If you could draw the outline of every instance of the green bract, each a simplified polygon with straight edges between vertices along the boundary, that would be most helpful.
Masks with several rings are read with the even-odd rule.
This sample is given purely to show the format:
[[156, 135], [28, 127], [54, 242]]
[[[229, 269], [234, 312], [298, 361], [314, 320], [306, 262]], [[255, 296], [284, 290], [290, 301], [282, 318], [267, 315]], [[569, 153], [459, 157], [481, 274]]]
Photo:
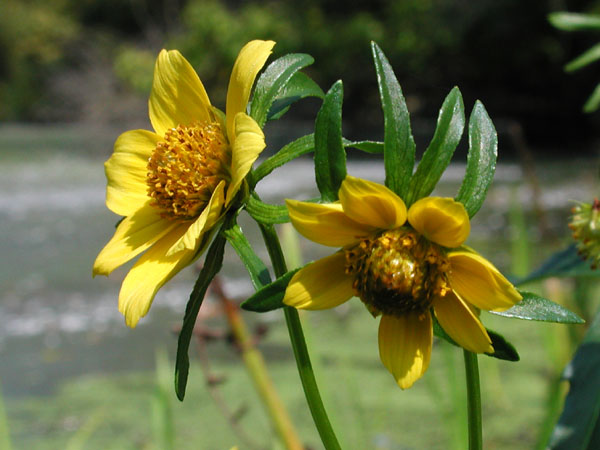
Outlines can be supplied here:
[[346, 155], [342, 140], [342, 131], [341, 127], [342, 117], [343, 86], [340, 80], [333, 85], [324, 98], [323, 104], [317, 116], [315, 124], [315, 153], [314, 158], [316, 181], [323, 200], [328, 201], [335, 201], [338, 197], [338, 191], [342, 182], [346, 176]]

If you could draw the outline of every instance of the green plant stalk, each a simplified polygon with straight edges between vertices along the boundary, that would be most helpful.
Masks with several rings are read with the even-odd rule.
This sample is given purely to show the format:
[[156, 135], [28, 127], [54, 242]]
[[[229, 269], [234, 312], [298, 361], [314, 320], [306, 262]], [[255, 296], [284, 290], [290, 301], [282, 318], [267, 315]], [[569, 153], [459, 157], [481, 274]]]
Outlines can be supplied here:
[[1, 388], [0, 389], [0, 449], [5, 450], [11, 450], [11, 446], [10, 431], [8, 423], [8, 420], [5, 408]]
[[260, 396], [276, 429], [287, 449], [294, 450], [303, 450], [303, 445], [283, 404], [274, 387], [272, 380], [269, 376], [263, 356], [254, 346], [252, 342], [252, 338], [249, 334], [237, 306], [223, 296], [222, 298], [227, 318], [235, 337], [237, 343], [242, 353], [243, 360], [252, 378]]
[[467, 350], [463, 350], [466, 376], [468, 417], [469, 450], [482, 450], [482, 429], [481, 406], [480, 384], [477, 355]]
[[[326, 450], [337, 450], [341, 449], [326, 412], [321, 398], [308, 352], [298, 312], [294, 308], [286, 306], [284, 312], [289, 333], [299, 373], [309, 408], [323, 444]], [[260, 224], [261, 232], [271, 259], [276, 276], [280, 277], [287, 272], [287, 267], [278, 237], [273, 226]]]

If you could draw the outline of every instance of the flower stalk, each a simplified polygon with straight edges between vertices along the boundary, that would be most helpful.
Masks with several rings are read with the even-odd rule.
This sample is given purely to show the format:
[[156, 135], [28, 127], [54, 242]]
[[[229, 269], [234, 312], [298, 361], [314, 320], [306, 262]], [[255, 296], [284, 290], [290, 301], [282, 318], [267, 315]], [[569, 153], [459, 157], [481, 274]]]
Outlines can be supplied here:
[[[298, 312], [294, 308], [286, 306], [284, 312], [292, 346], [302, 384], [307, 402], [322, 442], [326, 450], [336, 450], [341, 449], [322, 401], [308, 352]], [[278, 237], [273, 226], [261, 224], [260, 228], [272, 262], [276, 277], [280, 277], [288, 271]]]
[[465, 366], [467, 390], [468, 431], [469, 439], [469, 450], [482, 450], [482, 428], [481, 405], [480, 385], [477, 355], [467, 350], [463, 350]]

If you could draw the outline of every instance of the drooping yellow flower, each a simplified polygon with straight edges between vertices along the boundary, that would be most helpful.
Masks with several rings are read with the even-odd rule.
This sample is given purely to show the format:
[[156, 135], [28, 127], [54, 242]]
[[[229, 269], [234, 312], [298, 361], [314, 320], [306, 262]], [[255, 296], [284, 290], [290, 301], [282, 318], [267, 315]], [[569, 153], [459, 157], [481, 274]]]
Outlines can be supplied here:
[[228, 89], [225, 115], [212, 105], [198, 76], [186, 59], [177, 51], [162, 50], [157, 58], [149, 104], [149, 117], [154, 131], [134, 130], [123, 133], [115, 143], [114, 152], [105, 165], [107, 180], [106, 206], [115, 213], [125, 217], [118, 226], [114, 235], [98, 256], [93, 266], [93, 274], [108, 275], [116, 268], [143, 253], [124, 279], [119, 296], [119, 309], [124, 315], [128, 326], [134, 327], [140, 318], [147, 313], [158, 290], [179, 271], [199, 257], [206, 247], [216, 226], [233, 203], [246, 175], [265, 145], [264, 136], [260, 127], [246, 112], [251, 89], [257, 74], [265, 63], [275, 42], [254, 40], [245, 45], [240, 52], [232, 70]]
[[342, 249], [303, 268], [293, 276], [286, 290], [283, 302], [296, 308], [314, 310], [332, 308], [357, 295], [374, 316], [381, 316], [379, 327], [379, 351], [381, 360], [403, 390], [408, 388], [423, 375], [429, 364], [433, 337], [432, 312], [448, 335], [463, 348], [476, 353], [493, 353], [492, 341], [477, 316], [479, 309], [499, 311], [506, 310], [521, 300], [522, 296], [491, 263], [463, 244], [470, 233], [469, 218], [462, 204], [449, 198], [428, 197], [418, 200], [407, 210], [402, 199], [386, 187], [376, 183], [348, 176], [341, 185], [338, 203], [319, 204], [290, 200], [286, 201], [292, 223], [301, 234], [317, 243]]

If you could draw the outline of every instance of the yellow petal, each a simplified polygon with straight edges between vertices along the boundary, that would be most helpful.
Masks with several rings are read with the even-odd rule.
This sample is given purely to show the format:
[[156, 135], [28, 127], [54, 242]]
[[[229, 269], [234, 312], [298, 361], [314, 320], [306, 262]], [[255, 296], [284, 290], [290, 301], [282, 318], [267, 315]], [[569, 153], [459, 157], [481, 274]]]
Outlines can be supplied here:
[[448, 253], [451, 267], [449, 279], [452, 289], [465, 301], [481, 309], [496, 311], [502, 311], [511, 307], [523, 298], [509, 281], [486, 259], [477, 254], [466, 251], [457, 251]]
[[459, 345], [467, 350], [477, 353], [493, 353], [494, 351], [490, 337], [478, 318], [464, 302], [457, 296], [450, 291], [446, 296], [434, 299], [433, 306], [436, 317], [441, 326], [448, 335]]
[[229, 205], [238, 191], [242, 182], [250, 170], [254, 162], [265, 147], [264, 134], [256, 122], [249, 116], [243, 113], [239, 113], [235, 116], [234, 131], [236, 137], [232, 147], [232, 178], [226, 194], [226, 205]]
[[320, 204], [290, 200], [286, 200], [286, 204], [288, 208], [291, 222], [301, 235], [309, 239], [320, 244], [335, 247], [340, 247], [358, 243], [362, 239], [374, 233], [376, 229], [372, 227], [358, 223], [349, 218], [344, 212], [340, 203]]
[[445, 247], [455, 248], [461, 245], [467, 238], [470, 232], [470, 224], [468, 215], [463, 205], [450, 198], [430, 197], [425, 197], [414, 203], [408, 210], [408, 220], [411, 226], [429, 240]]
[[275, 42], [271, 41], [253, 40], [245, 45], [240, 52], [233, 67], [228, 88], [226, 105], [227, 133], [232, 146], [236, 137], [234, 131], [234, 120], [236, 115], [241, 112], [245, 113], [251, 90], [256, 76], [263, 66], [270, 55]]
[[379, 229], [388, 229], [400, 227], [406, 222], [407, 214], [405, 205], [402, 199], [392, 191], [386, 187], [380, 184], [350, 176], [347, 176], [343, 182], [339, 191], [339, 197], [345, 214], [356, 222], [366, 224]]
[[207, 205], [199, 217], [192, 223], [184, 234], [167, 252], [168, 257], [184, 250], [197, 250], [202, 240], [203, 234], [209, 229], [213, 227], [215, 223], [219, 220], [223, 208], [224, 198], [224, 193], [225, 181], [223, 180], [217, 186], [213, 192]]
[[186, 126], [197, 121], [212, 121], [211, 104], [203, 85], [197, 74], [187, 60], [176, 50], [168, 51], [162, 50], [157, 59], [155, 66], [153, 83], [149, 103], [149, 114], [152, 125], [157, 134], [163, 136], [168, 129], [181, 125]]
[[345, 255], [342, 251], [313, 262], [297, 272], [292, 278], [286, 290], [283, 302], [287, 305], [300, 309], [317, 310], [332, 308], [350, 299], [354, 294], [352, 287], [352, 277], [345, 274]]
[[147, 194], [148, 186], [146, 182], [148, 159], [160, 140], [159, 136], [154, 133], [144, 130], [133, 130], [121, 134], [115, 142], [113, 155], [105, 162], [105, 171], [107, 179], [107, 187], [106, 204], [109, 209], [119, 215], [128, 216], [132, 214], [144, 205], [149, 198]]
[[140, 318], [146, 315], [158, 290], [178, 272], [193, 261], [199, 255], [192, 251], [185, 251], [172, 256], [166, 256], [167, 252], [172, 246], [187, 230], [187, 225], [183, 224], [172, 230], [143, 254], [129, 272], [123, 281], [119, 295], [119, 311], [125, 316], [126, 324], [130, 327], [135, 327]]
[[93, 269], [93, 274], [108, 275], [115, 269], [139, 254], [151, 246], [166, 234], [174, 228], [177, 224], [162, 218], [156, 209], [147, 204], [132, 215], [123, 219], [123, 220], [118, 226], [112, 238], [105, 246], [97, 257]]
[[401, 316], [382, 315], [379, 327], [379, 351], [381, 361], [392, 374], [402, 389], [407, 389], [424, 374], [428, 367], [430, 359], [433, 336], [433, 331], [430, 313], [428, 311], [424, 313], [408, 313]]

